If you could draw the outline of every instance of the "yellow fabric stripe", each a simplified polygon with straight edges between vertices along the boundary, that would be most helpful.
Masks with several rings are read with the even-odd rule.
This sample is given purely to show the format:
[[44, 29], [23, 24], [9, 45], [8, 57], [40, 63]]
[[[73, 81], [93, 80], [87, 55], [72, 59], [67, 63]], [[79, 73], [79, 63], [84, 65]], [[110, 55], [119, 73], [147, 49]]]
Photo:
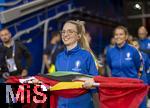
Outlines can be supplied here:
[[51, 90], [49, 91], [60, 90], [71, 89], [75, 89], [82, 88], [82, 85], [85, 83], [83, 82], [60, 82], [49, 89]]

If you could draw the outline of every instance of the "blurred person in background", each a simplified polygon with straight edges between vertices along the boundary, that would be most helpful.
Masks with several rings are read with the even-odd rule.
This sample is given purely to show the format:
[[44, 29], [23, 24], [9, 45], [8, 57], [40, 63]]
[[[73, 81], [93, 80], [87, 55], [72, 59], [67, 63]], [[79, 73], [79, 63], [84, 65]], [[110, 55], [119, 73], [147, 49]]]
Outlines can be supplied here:
[[47, 72], [51, 73], [55, 72], [55, 62], [57, 54], [61, 52], [63, 49], [63, 47], [61, 43], [61, 37], [59, 32], [52, 32], [51, 38], [50, 42], [47, 47], [44, 51], [43, 57], [46, 68], [45, 72], [46, 70], [46, 74]]
[[[137, 78], [137, 79], [141, 78], [141, 66], [142, 64], [140, 54], [136, 48], [132, 46], [127, 43], [128, 35], [128, 29], [123, 26], [119, 26], [115, 28], [114, 32], [114, 36], [116, 44], [114, 47], [109, 50], [107, 50], [106, 57], [107, 62], [111, 70], [111, 73], [112, 77], [116, 77], [133, 78]], [[146, 108], [146, 106], [141, 105], [140, 108]]]
[[[2, 64], [5, 71], [9, 73], [6, 74], [6, 76], [4, 75], [7, 80], [7, 75], [21, 75], [22, 77], [26, 77], [28, 74], [28, 70], [30, 67], [32, 62], [32, 58], [30, 53], [29, 51], [21, 42], [15, 41], [12, 39], [12, 35], [10, 31], [6, 28], [0, 30], [0, 38], [2, 42], [1, 50], [0, 54], [4, 56], [3, 63], [5, 64]], [[22, 61], [22, 59], [24, 59], [26, 63], [25, 66], [23, 66]]]
[[94, 59], [95, 63], [100, 75], [104, 74], [103, 73], [103, 68], [104, 70], [101, 59], [98, 59], [95, 55], [92, 49], [91, 48], [92, 39], [90, 33], [86, 31], [85, 35], [87, 39], [87, 42], [89, 42], [89, 47], [90, 47], [89, 51], [91, 52], [93, 53], [91, 53]]
[[147, 54], [139, 50], [140, 47], [138, 41], [139, 40], [134, 39], [131, 44], [132, 45], [140, 51], [141, 57], [142, 55], [143, 67], [143, 71], [145, 71], [141, 73], [143, 73], [147, 73], [144, 75], [144, 74], [143, 75], [144, 78], [145, 76], [146, 75], [147, 79], [146, 79], [141, 77], [144, 81], [144, 82], [149, 84], [150, 86], [150, 60]]
[[[143, 80], [145, 84], [150, 84], [150, 71], [149, 73], [150, 69], [150, 60], [148, 56], [148, 55], [143, 52], [140, 51], [142, 63], [144, 65], [140, 68], [142, 69], [142, 74], [141, 72], [142, 76], [141, 74], [141, 80]], [[139, 50], [140, 46], [139, 45], [138, 40], [134, 39], [131, 44], [136, 48]], [[146, 104], [146, 96], [142, 103], [140, 108], [145, 108]]]
[[138, 33], [139, 40], [140, 50], [148, 54], [148, 55], [150, 59], [150, 39], [148, 37], [148, 33], [147, 29], [143, 26], [141, 26], [140, 28], [139, 26]]
[[133, 39], [134, 39], [132, 35], [130, 33], [127, 40], [127, 41], [129, 44], [132, 43]]
[[[148, 32], [147, 29], [144, 26], [139, 27], [139, 29], [138, 29], [139, 45], [140, 45], [140, 49], [142, 51], [145, 53], [149, 56], [149, 59], [150, 59], [150, 38], [148, 38]], [[148, 96], [150, 98], [150, 91], [149, 91]], [[149, 100], [149, 104], [150, 104], [150, 100]], [[150, 73], [149, 73], [150, 74]], [[148, 81], [149, 81], [149, 80]], [[150, 106], [150, 105], [149, 106]]]
[[127, 43], [128, 35], [128, 30], [123, 26], [119, 26], [115, 28], [114, 32], [114, 36], [116, 44], [114, 47], [108, 50], [107, 49], [106, 56], [107, 57], [106, 59], [109, 66], [111, 70], [113, 78], [114, 77], [124, 77], [137, 78], [139, 77], [138, 74], [141, 63], [140, 64], [141, 60], [140, 62], [140, 56], [137, 49]]
[[103, 76], [110, 77], [111, 75], [111, 71], [107, 63], [106, 62], [106, 52], [112, 48], [114, 48], [115, 44], [115, 38], [113, 36], [110, 41], [110, 44], [107, 46], [106, 47], [104, 50], [104, 53], [101, 58], [102, 58], [102, 60], [104, 67], [103, 72]]

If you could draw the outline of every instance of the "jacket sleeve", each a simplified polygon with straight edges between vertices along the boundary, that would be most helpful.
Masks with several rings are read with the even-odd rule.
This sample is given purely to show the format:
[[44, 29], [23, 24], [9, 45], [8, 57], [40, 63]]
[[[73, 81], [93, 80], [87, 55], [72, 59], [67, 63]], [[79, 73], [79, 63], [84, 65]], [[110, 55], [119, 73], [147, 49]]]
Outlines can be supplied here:
[[147, 54], [145, 54], [145, 69], [148, 74], [150, 70], [150, 60]]
[[57, 55], [55, 63], [55, 68], [57, 72], [58, 70], [58, 55]]
[[32, 57], [29, 51], [26, 46], [20, 43], [20, 47], [23, 53], [23, 55], [26, 61], [26, 64], [25, 69], [29, 69], [31, 67], [32, 61]]
[[137, 70], [137, 73], [139, 71], [141, 64], [141, 60], [139, 51], [136, 49], [134, 51], [133, 57], [133, 61]]
[[110, 53], [111, 55], [110, 50], [107, 50], [106, 53], [106, 62], [110, 69], [112, 70], [111, 61]]
[[5, 52], [4, 48], [0, 45], [0, 75], [4, 72], [8, 72], [7, 65], [5, 59]]

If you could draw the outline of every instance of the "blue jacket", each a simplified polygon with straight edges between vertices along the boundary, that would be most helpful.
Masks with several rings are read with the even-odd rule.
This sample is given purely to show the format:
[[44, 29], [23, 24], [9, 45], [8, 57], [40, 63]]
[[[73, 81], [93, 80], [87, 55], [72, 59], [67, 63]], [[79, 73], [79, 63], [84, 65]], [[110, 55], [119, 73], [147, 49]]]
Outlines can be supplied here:
[[[143, 50], [150, 50], [150, 39], [146, 38], [144, 39], [140, 39], [139, 41], [140, 49]], [[148, 55], [150, 59], [150, 54], [148, 54]]]
[[116, 44], [115, 47], [108, 50], [106, 54], [106, 60], [111, 70], [112, 76], [115, 77], [125, 77], [134, 78], [138, 78], [138, 72], [141, 64], [139, 52], [138, 53], [137, 49], [130, 45], [126, 43], [125, 43], [123, 47], [119, 48]]
[[[143, 59], [144, 67], [143, 71], [144, 71], [145, 74], [146, 72], [147, 82], [149, 85], [150, 83], [150, 60], [148, 56], [146, 55], [148, 54], [146, 54], [142, 52], [141, 52]], [[144, 75], [143, 74], [143, 76], [144, 76]], [[145, 79], [145, 78], [144, 77], [144, 79]]]
[[[145, 66], [146, 74], [148, 82], [149, 85], [150, 83], [150, 54], [148, 54], [149, 60], [148, 59], [146, 55], [144, 54], [146, 56], [142, 57], [145, 58], [145, 63], [146, 61]], [[149, 50], [150, 52], [150, 39], [146, 38], [144, 39], [139, 40], [140, 48], [142, 50]]]
[[[147, 56], [148, 55], [142, 52], [141, 53], [143, 61], [143, 68], [142, 75], [141, 79], [146, 83], [148, 83], [148, 82], [150, 79], [148, 76], [150, 75], [149, 72], [150, 64], [149, 57]], [[149, 79], [149, 80], [148, 81], [148, 79]]]
[[[56, 70], [59, 71], [68, 71], [77, 72], [81, 73], [96, 76], [94, 75], [98, 75], [98, 71], [97, 71], [95, 63], [93, 58], [91, 54], [87, 51], [83, 49], [78, 45], [75, 48], [69, 51], [65, 50], [57, 56], [56, 61]], [[60, 108], [65, 108], [63, 107], [70, 108], [93, 108], [93, 102], [91, 101], [92, 99], [90, 91], [89, 92], [89, 93], [83, 95], [75, 98], [67, 99], [68, 98], [59, 97], [58, 106]]]

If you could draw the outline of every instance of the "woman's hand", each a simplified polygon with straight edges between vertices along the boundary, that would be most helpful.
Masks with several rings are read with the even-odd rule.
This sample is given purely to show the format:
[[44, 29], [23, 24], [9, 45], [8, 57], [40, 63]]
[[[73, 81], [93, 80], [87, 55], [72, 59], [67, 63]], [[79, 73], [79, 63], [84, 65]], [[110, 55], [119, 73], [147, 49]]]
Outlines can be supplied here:
[[32, 79], [34, 80], [30, 80], [26, 83], [35, 84], [41, 84], [42, 82], [37, 79]]
[[22, 78], [23, 77], [26, 77], [28, 75], [28, 71], [25, 69], [23, 69], [21, 73]]
[[86, 78], [84, 83], [83, 86], [84, 88], [89, 89], [93, 87], [94, 82], [93, 78]]

